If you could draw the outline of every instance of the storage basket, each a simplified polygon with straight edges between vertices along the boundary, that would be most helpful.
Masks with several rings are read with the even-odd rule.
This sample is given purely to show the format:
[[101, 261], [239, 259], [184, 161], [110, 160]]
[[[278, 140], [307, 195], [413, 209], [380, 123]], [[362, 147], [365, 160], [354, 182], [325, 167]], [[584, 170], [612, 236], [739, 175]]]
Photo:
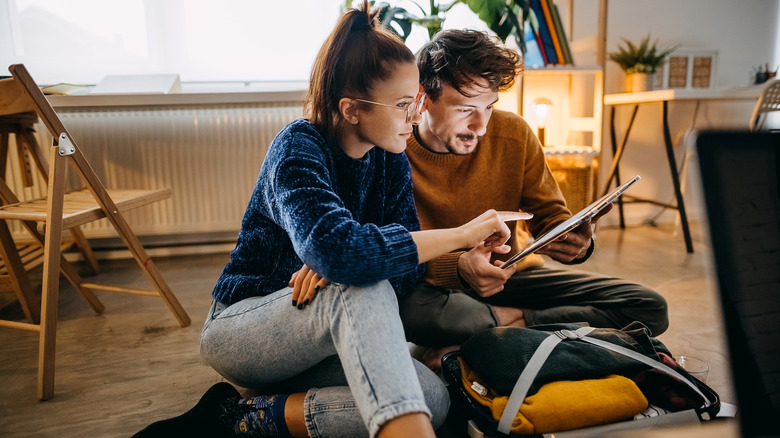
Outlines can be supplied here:
[[576, 213], [584, 208], [592, 202], [592, 184], [593, 166], [587, 165], [581, 157], [565, 157], [555, 156], [546, 158], [552, 173], [558, 184], [567, 203], [568, 207], [572, 213]]

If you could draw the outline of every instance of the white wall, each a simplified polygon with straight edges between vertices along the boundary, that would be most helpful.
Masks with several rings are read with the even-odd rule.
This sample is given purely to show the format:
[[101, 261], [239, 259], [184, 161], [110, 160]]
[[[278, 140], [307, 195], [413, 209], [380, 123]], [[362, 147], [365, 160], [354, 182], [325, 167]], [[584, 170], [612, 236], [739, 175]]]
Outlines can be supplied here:
[[[717, 50], [715, 87], [744, 87], [749, 85], [749, 77], [752, 67], [768, 63], [774, 70], [780, 61], [780, 34], [778, 30], [780, 19], [780, 0], [735, 1], [731, 0], [667, 0], [643, 1], [613, 0], [608, 2], [607, 51], [614, 51], [624, 38], [635, 42], [649, 34], [663, 48], [679, 45], [681, 49]], [[643, 177], [642, 183], [636, 186], [636, 194], [664, 201], [673, 200], [673, 190], [663, 147], [660, 104], [641, 106], [631, 136], [631, 141], [622, 161], [621, 173], [626, 176], [640, 173]], [[711, 103], [702, 105], [697, 118], [696, 129], [709, 126], [745, 129], [753, 107], [752, 103], [731, 104]], [[574, 26], [571, 37], [575, 40], [593, 38], [597, 31], [597, 0], [574, 0]], [[671, 104], [669, 117], [673, 139], [679, 141], [690, 127], [695, 104]], [[685, 198], [690, 217], [694, 220], [703, 219], [698, 173], [693, 165], [688, 174]], [[607, 61], [605, 72], [605, 93], [623, 92], [624, 74], [615, 63]], [[629, 224], [638, 223], [656, 216], [660, 209], [649, 205], [633, 205], [626, 209]], [[619, 107], [617, 114], [618, 140], [622, 139], [622, 132], [630, 115], [630, 107]], [[608, 108], [605, 112], [603, 151], [610, 151]], [[590, 64], [595, 63], [595, 52], [583, 52], [575, 62]], [[676, 212], [668, 211], [659, 218], [661, 222], [675, 221]], [[601, 182], [612, 154], [608, 153], [604, 157]], [[682, 155], [682, 144], [677, 149], [678, 157]]]
[[[776, 67], [778, 52], [777, 38], [779, 2], [775, 0], [734, 1], [730, 0], [657, 0], [652, 2], [618, 1], [609, 1], [607, 37], [607, 51], [614, 50], [623, 37], [635, 42], [649, 33], [654, 39], [658, 37], [659, 47], [671, 47], [679, 44], [681, 48], [694, 49], [718, 49], [717, 86], [747, 86], [751, 67], [769, 62]], [[607, 93], [622, 91], [619, 78], [622, 73], [611, 61], [607, 67]]]

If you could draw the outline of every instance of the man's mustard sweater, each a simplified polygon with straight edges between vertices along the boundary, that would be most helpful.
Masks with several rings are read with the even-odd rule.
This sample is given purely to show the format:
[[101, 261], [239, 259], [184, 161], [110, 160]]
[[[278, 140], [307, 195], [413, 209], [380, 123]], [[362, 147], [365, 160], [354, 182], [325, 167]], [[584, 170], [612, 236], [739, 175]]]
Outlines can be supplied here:
[[[511, 238], [507, 243], [513, 248], [510, 254], [497, 257], [504, 259], [527, 246], [534, 236], [538, 236], [569, 218], [571, 214], [546, 162], [541, 145], [524, 119], [510, 112], [494, 110], [485, 134], [472, 154], [464, 155], [431, 152], [420, 144], [416, 134], [408, 140], [407, 155], [412, 166], [414, 197], [422, 229], [450, 228], [459, 226], [473, 219], [488, 209], [534, 213], [534, 218], [529, 221], [519, 221]], [[426, 279], [435, 286], [463, 290], [464, 286], [457, 276], [457, 259], [463, 251], [457, 251], [428, 262]], [[518, 270], [544, 264], [539, 255], [531, 255], [518, 262]]]

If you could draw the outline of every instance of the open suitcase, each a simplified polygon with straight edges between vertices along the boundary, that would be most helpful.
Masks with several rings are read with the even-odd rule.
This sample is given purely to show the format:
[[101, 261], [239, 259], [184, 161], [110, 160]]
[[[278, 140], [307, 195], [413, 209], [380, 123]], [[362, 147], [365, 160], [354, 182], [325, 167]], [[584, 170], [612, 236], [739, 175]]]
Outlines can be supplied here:
[[[605, 424], [590, 424], [575, 428], [531, 433], [524, 436], [551, 436], [545, 433], [555, 433], [556, 438], [567, 437], [598, 436], [609, 431], [664, 425], [687, 424], [714, 419], [720, 408], [719, 395], [708, 386], [680, 368], [674, 369], [653, 358], [653, 351], [671, 355], [660, 342], [648, 336], [641, 325], [630, 326], [622, 330], [600, 329], [574, 324], [558, 324], [525, 329], [515, 328], [495, 328], [477, 335], [465, 343], [460, 350], [448, 353], [442, 359], [442, 374], [450, 389], [454, 409], [468, 420], [469, 435], [474, 438], [507, 436], [511, 423], [527, 395], [548, 382], [567, 379], [565, 369], [555, 370], [556, 364], [567, 360], [566, 355], [572, 352], [594, 360], [584, 360], [576, 366], [583, 368], [574, 373], [586, 378], [599, 378], [599, 365], [594, 367], [593, 362], [603, 361], [604, 369], [633, 378], [637, 371], [651, 373], [654, 380], [645, 383], [650, 385], [668, 378], [679, 388], [684, 387], [694, 404], [688, 403], [689, 408], [672, 411], [664, 407], [652, 406], [652, 416], [642, 415]], [[499, 389], [490, 393], [509, 396], [501, 417], [498, 421], [491, 410], [477, 399], [488, 391], [484, 386], [494, 386]], [[476, 382], [464, 377], [464, 357], [486, 365], [480, 369], [487, 374], [494, 374], [493, 380]], [[506, 373], [507, 365], [516, 367], [512, 372], [521, 374], [518, 378]], [[467, 369], [467, 378], [476, 375]], [[484, 352], [495, 352], [497, 357], [492, 357]], [[524, 350], [516, 355], [515, 350]]]

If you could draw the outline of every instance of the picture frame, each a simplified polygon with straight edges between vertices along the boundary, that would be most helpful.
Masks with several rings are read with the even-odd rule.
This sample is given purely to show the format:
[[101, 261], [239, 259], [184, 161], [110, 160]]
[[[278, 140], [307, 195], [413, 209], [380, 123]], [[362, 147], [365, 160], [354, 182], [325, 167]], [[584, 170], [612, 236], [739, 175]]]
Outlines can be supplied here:
[[710, 89], [715, 87], [717, 56], [717, 50], [702, 50], [680, 49], [671, 53], [662, 67], [656, 73], [654, 83], [655, 89]]

